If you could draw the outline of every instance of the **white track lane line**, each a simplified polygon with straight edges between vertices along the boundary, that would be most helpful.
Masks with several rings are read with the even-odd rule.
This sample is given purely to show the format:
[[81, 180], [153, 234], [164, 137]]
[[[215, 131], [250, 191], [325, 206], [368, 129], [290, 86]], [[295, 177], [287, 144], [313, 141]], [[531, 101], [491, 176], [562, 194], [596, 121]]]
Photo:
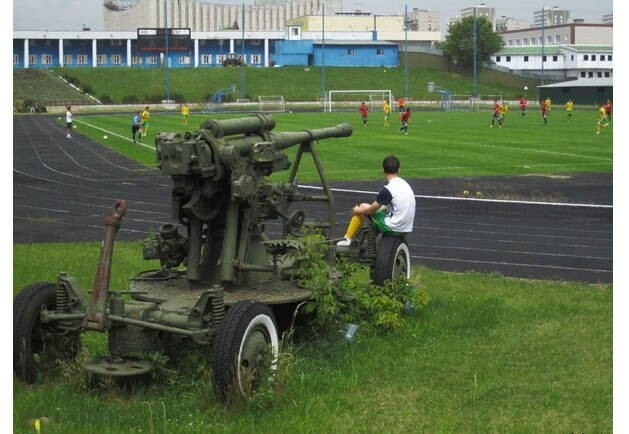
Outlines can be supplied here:
[[129, 138], [108, 130], [89, 123], [82, 120], [79, 120], [75, 119], [75, 122], [83, 124], [87, 126], [104, 132], [115, 136], [125, 140], [129, 142], [154, 150], [155, 148], [154, 146], [146, 144], [139, 142], [135, 142], [135, 143], [130, 139]]

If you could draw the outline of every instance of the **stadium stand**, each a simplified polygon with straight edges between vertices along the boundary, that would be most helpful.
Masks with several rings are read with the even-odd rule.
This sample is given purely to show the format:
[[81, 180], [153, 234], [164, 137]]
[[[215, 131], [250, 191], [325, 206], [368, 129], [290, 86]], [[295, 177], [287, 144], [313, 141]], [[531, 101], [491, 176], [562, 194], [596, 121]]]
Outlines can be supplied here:
[[77, 105], [98, 104], [98, 101], [82, 92], [82, 91], [60, 78], [50, 70], [24, 69], [15, 69], [13, 72], [13, 93], [14, 105], [18, 104], [22, 101], [31, 101], [40, 106], [54, 106]]

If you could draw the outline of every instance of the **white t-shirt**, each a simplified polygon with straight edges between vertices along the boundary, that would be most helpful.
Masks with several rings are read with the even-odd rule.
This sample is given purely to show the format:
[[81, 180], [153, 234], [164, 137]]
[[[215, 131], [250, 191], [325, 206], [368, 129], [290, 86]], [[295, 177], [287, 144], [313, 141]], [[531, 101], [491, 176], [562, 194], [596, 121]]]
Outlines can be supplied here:
[[415, 196], [409, 184], [403, 179], [399, 177], [394, 177], [383, 188], [379, 193], [376, 202], [387, 207], [387, 215], [384, 220], [385, 224], [392, 230], [396, 232], [407, 233], [412, 232], [416, 206]]
[[70, 110], [67, 110], [66, 113], [66, 123], [71, 123], [73, 122], [72, 118], [72, 114]]

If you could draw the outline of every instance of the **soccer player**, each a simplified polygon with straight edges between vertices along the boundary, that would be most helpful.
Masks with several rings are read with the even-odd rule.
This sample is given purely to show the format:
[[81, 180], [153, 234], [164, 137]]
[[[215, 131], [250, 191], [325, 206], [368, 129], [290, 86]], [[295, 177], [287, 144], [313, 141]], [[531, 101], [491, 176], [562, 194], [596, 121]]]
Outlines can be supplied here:
[[361, 226], [365, 216], [371, 216], [373, 226], [376, 231], [385, 234], [404, 234], [412, 232], [416, 207], [415, 195], [409, 184], [399, 176], [400, 164], [399, 159], [392, 154], [383, 159], [382, 170], [387, 183], [379, 192], [374, 202], [355, 205], [351, 211], [352, 215], [343, 240], [338, 242], [336, 246], [350, 246], [353, 239]]
[[547, 112], [550, 112], [552, 104], [552, 101], [550, 97], [547, 97], [545, 101], [546, 105]]
[[506, 113], [509, 111], [508, 104], [507, 106], [506, 102], [503, 102], [500, 106], [499, 126], [500, 127], [502, 127], [503, 126]]
[[521, 96], [519, 102], [519, 104], [521, 112], [521, 116], [524, 117], [526, 113], [527, 109], [527, 105], [528, 103], [527, 99], [523, 96]]
[[189, 108], [186, 104], [187, 103], [183, 103], [182, 108], [181, 106], [182, 122], [185, 125], [187, 125], [189, 116], [190, 109]]
[[500, 122], [501, 106], [498, 100], [494, 100], [494, 104], [493, 109], [492, 118], [490, 126], [492, 129], [494, 126], [496, 121], [498, 121], [499, 125], [500, 126], [501, 126]]
[[403, 112], [405, 109], [405, 98], [401, 96], [402, 97], [399, 97], [397, 101], [398, 109], [399, 112]]
[[600, 104], [598, 111], [597, 129], [596, 134], [600, 134], [600, 132], [601, 128], [608, 127], [609, 125], [609, 119], [608, 119], [606, 110], [604, 104]]
[[408, 126], [409, 120], [411, 116], [411, 112], [410, 108], [406, 108], [404, 112], [401, 113], [400, 118], [402, 126], [400, 127], [398, 131], [399, 133], [404, 132], [404, 135], [408, 135]]
[[391, 109], [390, 103], [388, 99], [386, 100], [385, 101], [383, 106], [384, 118], [384, 126], [390, 126], [389, 122]]
[[366, 126], [368, 117], [368, 108], [364, 101], [362, 102], [358, 110], [360, 114], [362, 120], [363, 126]]
[[543, 119], [544, 121], [544, 125], [547, 125], [547, 120], [549, 112], [549, 107], [547, 103], [548, 99], [546, 100], [544, 100], [540, 101], [540, 107], [542, 114]]
[[[131, 131], [134, 144], [135, 143], [136, 143], [136, 133], [137, 135], [140, 130], [141, 126], [141, 116], [140, 111], [136, 112], [132, 119]], [[141, 134], [140, 132], [137, 139], [140, 140], [141, 138]]]
[[608, 99], [604, 105], [605, 110], [608, 118], [608, 121], [611, 122], [612, 116], [612, 102]]
[[68, 138], [72, 138], [72, 135], [71, 135], [73, 127], [73, 116], [70, 105], [67, 106], [66, 115], [66, 127], [67, 133], [66, 137]]
[[568, 121], [570, 121], [572, 117], [573, 110], [573, 106], [574, 104], [572, 100], [570, 99], [566, 102], [565, 107]]
[[147, 105], [141, 115], [142, 122], [141, 127], [141, 136], [142, 136], [146, 137], [149, 125], [150, 116], [149, 107]]

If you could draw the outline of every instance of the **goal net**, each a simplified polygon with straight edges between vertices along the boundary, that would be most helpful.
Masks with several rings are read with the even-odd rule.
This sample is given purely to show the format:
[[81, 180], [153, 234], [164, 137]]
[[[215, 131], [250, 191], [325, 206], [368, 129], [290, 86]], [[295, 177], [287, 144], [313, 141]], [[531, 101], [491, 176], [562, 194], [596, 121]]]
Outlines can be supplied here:
[[366, 103], [370, 110], [381, 109], [385, 101], [388, 100], [390, 104], [394, 104], [391, 90], [331, 90], [326, 92], [325, 99], [324, 111], [328, 112], [337, 111], [347, 111], [356, 110], [358, 105], [362, 102]]
[[259, 111], [264, 112], [269, 112], [273, 111], [277, 112], [281, 112], [285, 111], [286, 102], [282, 95], [271, 95], [269, 96], [258, 96]]
[[450, 95], [447, 105], [448, 106], [443, 109], [451, 111], [480, 111], [493, 108], [494, 101], [502, 102], [502, 95], [478, 95], [474, 97], [471, 95]]

